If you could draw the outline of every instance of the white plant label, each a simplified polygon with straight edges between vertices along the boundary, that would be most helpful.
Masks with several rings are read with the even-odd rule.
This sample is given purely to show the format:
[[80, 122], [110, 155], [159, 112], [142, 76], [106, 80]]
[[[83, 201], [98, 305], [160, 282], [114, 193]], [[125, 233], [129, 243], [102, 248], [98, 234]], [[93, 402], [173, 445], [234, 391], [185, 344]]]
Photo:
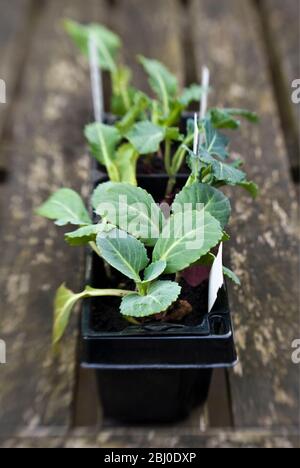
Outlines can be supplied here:
[[103, 123], [104, 106], [103, 91], [102, 72], [99, 65], [98, 51], [97, 44], [93, 35], [90, 35], [89, 42], [89, 55], [90, 65], [91, 83], [93, 104], [95, 121], [99, 123]]
[[200, 104], [200, 119], [204, 119], [206, 115], [208, 104], [208, 97], [210, 82], [210, 71], [205, 65], [202, 70], [202, 87], [204, 90]]
[[198, 154], [199, 144], [199, 135], [198, 120], [198, 116], [199, 115], [195, 114], [194, 119], [194, 144], [193, 148], [194, 154]]
[[210, 273], [209, 284], [209, 313], [211, 312], [216, 302], [219, 290], [221, 289], [224, 283], [223, 266], [223, 242], [220, 245], [218, 254], [214, 262]]

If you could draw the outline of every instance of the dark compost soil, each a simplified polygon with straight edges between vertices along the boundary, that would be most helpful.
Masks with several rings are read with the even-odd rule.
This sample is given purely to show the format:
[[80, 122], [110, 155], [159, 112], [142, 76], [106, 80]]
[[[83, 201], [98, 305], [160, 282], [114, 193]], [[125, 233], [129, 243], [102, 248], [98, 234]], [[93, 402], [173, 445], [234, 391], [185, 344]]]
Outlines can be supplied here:
[[[163, 318], [164, 323], [171, 323], [183, 325], [188, 327], [201, 325], [205, 316], [208, 311], [208, 281], [203, 282], [199, 287], [194, 288], [188, 285], [183, 278], [180, 284], [182, 288], [181, 294], [177, 302], [171, 309], [172, 317], [182, 309], [182, 305], [186, 306], [187, 314], [180, 320], [168, 319], [168, 316]], [[106, 298], [95, 298], [91, 300], [91, 327], [96, 332], [120, 332], [130, 326], [129, 322], [121, 316], [119, 310], [121, 299], [108, 297]], [[134, 289], [134, 284], [130, 281], [126, 280], [121, 274], [112, 270], [112, 279], [108, 279], [101, 260], [96, 257], [94, 258], [93, 279], [93, 287], [129, 289]], [[162, 316], [158, 315], [147, 318], [144, 323], [147, 325], [157, 323], [162, 320]]]

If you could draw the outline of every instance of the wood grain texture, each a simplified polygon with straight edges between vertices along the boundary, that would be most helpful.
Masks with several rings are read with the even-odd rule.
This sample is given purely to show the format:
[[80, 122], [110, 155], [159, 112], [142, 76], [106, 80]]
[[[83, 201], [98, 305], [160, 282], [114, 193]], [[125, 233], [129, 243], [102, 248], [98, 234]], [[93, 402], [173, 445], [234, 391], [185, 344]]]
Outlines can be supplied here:
[[288, 449], [300, 447], [300, 441], [298, 435], [292, 432], [290, 433], [282, 431], [262, 431], [258, 428], [254, 428], [250, 430], [239, 431], [210, 430], [205, 433], [199, 433], [199, 431], [193, 431], [185, 432], [174, 429], [168, 431], [161, 429], [146, 430], [141, 428], [137, 429], [126, 428], [126, 430], [102, 431], [95, 436], [83, 432], [71, 433], [66, 437], [62, 437], [42, 431], [34, 435], [22, 438], [14, 438], [0, 441], [0, 448], [98, 448], [107, 449], [103, 454], [111, 453], [112, 449], [119, 448], [123, 449], [143, 448], [150, 449], [169, 448], [170, 450], [179, 449], [220, 448], [284, 448]]
[[34, 209], [58, 187], [65, 186], [77, 189], [85, 196], [89, 189], [90, 159], [87, 154], [82, 131], [84, 123], [88, 120], [91, 109], [88, 71], [76, 50], [63, 31], [61, 22], [62, 18], [70, 17], [83, 21], [104, 20], [106, 2], [97, 0], [86, 3], [79, 0], [51, 0], [47, 5], [38, 25], [23, 78], [21, 94], [13, 115], [13, 136], [6, 153], [10, 166], [10, 180], [0, 188], [0, 226], [1, 248], [0, 283], [1, 294], [0, 305], [0, 335], [7, 343], [7, 365], [0, 367], [0, 434], [12, 435], [40, 425], [54, 424], [67, 431], [72, 421], [75, 355], [78, 326], [76, 314], [63, 345], [61, 356], [54, 361], [51, 355], [51, 334], [54, 290], [64, 281], [76, 290], [82, 287], [84, 275], [83, 251], [68, 248], [64, 243], [63, 234], [48, 222], [35, 216]]
[[234, 138], [233, 149], [246, 160], [246, 170], [261, 188], [261, 195], [255, 203], [240, 191], [231, 191], [234, 200], [233, 219], [231, 226], [232, 239], [230, 248], [233, 268], [241, 278], [242, 288], [232, 288], [230, 293], [236, 329], [236, 337], [240, 359], [240, 364], [230, 378], [234, 419], [236, 427], [262, 426], [285, 427], [299, 425], [299, 367], [291, 363], [291, 345], [299, 330], [298, 276], [299, 252], [299, 229], [295, 196], [289, 175], [287, 157], [260, 39], [256, 14], [250, 3], [237, 0], [217, 1], [194, 0], [190, 12], [194, 27], [194, 43], [197, 48], [198, 67], [206, 63], [211, 69], [214, 92], [210, 99], [211, 105], [238, 107], [247, 107], [257, 111], [261, 117], [261, 124], [257, 126], [243, 125], [242, 135]]
[[[6, 148], [0, 150], [0, 157], [9, 162], [10, 178], [0, 189], [0, 227], [1, 249], [0, 278], [0, 338], [7, 341], [8, 365], [0, 367], [0, 447], [172, 447], [176, 448], [211, 447], [299, 447], [299, 371], [291, 362], [291, 344], [298, 332], [298, 248], [299, 238], [295, 198], [289, 175], [287, 157], [258, 28], [258, 17], [248, 1], [232, 0], [192, 0], [189, 16], [194, 49], [188, 50], [190, 39], [184, 42], [186, 57], [183, 57], [180, 29], [182, 11], [176, 0], [116, 0], [112, 3], [107, 0], [45, 0], [45, 7], [31, 42], [32, 46], [22, 78], [19, 99], [13, 109], [13, 132]], [[234, 192], [236, 218], [232, 226], [232, 266], [242, 279], [243, 288], [231, 290], [241, 365], [230, 376], [234, 422], [237, 427], [250, 429], [236, 432], [208, 429], [207, 424], [219, 425], [223, 419], [200, 413], [185, 424], [166, 429], [132, 429], [117, 427], [68, 434], [73, 422], [76, 350], [79, 315], [74, 315], [59, 358], [53, 360], [50, 351], [53, 294], [58, 285], [64, 281], [76, 290], [81, 288], [84, 276], [84, 252], [65, 246], [62, 234], [48, 222], [34, 216], [33, 211], [53, 190], [64, 185], [78, 190], [86, 197], [89, 192], [90, 162], [81, 130], [92, 114], [87, 64], [61, 30], [61, 20], [65, 16], [85, 22], [101, 21], [116, 30], [123, 38], [125, 46], [124, 61], [133, 66], [136, 84], [148, 90], [144, 73], [134, 59], [137, 52], [164, 61], [175, 72], [183, 84], [185, 76], [196, 74], [205, 62], [212, 69], [214, 91], [211, 104], [250, 107], [262, 115], [262, 124], [258, 127], [243, 126], [242, 137], [235, 137], [235, 148], [246, 160], [247, 171], [262, 187], [262, 195], [255, 204], [241, 192]], [[183, 68], [197, 56], [197, 69], [186, 75]], [[89, 394], [89, 386], [77, 389], [80, 399]], [[80, 409], [93, 415], [93, 399], [91, 404]]]
[[256, 0], [262, 27], [262, 33], [265, 44], [265, 49], [270, 66], [276, 99], [278, 103], [278, 107], [289, 156], [292, 175], [295, 181], [299, 186], [300, 178], [300, 105], [292, 102], [292, 93], [296, 90], [293, 87], [293, 81], [300, 78], [300, 55], [299, 51], [300, 39], [300, 3], [296, 0], [288, 0], [284, 2], [277, 0]]
[[262, 5], [265, 5], [266, 10], [274, 37], [273, 48], [278, 48], [280, 52], [283, 66], [290, 86], [293, 80], [300, 77], [300, 58], [299, 53], [300, 31], [300, 2], [297, 0], [286, 0], [282, 2], [279, 0], [262, 0]]
[[[29, 34], [28, 27], [30, 23], [32, 13], [31, 4], [31, 0], [16, 0], [12, 2], [9, 0], [0, 0], [0, 13], [1, 17], [0, 24], [0, 79], [5, 81], [6, 95], [6, 103], [0, 103], [0, 144], [2, 144], [1, 140], [5, 129], [7, 129], [10, 111], [13, 106], [17, 85], [20, 80], [20, 76], [22, 68], [22, 64], [27, 51], [24, 43], [27, 41]], [[4, 171], [6, 164], [3, 157], [0, 157], [0, 171]]]
[[117, 0], [108, 21], [108, 25], [120, 35], [124, 43], [124, 50], [123, 59], [133, 70], [135, 84], [144, 90], [149, 91], [147, 84], [147, 78], [141, 66], [137, 60], [138, 54], [144, 55], [148, 58], [160, 60], [176, 74], [182, 83], [184, 73], [183, 60], [180, 31], [180, 11], [178, 7], [178, 2], [173, 0], [154, 0], [150, 1], [144, 0]]

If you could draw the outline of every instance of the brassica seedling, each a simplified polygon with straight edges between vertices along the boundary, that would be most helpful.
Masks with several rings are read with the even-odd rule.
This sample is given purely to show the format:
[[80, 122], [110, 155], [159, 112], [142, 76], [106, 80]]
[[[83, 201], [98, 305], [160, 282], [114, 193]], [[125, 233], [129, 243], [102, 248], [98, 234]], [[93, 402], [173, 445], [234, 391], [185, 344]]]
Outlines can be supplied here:
[[98, 51], [99, 67], [110, 74], [113, 89], [112, 102], [111, 104], [112, 112], [119, 116], [123, 116], [130, 110], [133, 103], [133, 99], [136, 93], [136, 89], [131, 84], [132, 73], [129, 68], [123, 65], [119, 59], [119, 54], [122, 46], [122, 42], [119, 36], [102, 25], [96, 24], [83, 25], [69, 19], [64, 21], [65, 29], [74, 42], [84, 55], [89, 58], [90, 54], [89, 43], [92, 36]]
[[[139, 57], [140, 62], [148, 74], [150, 85], [155, 94], [156, 98], [152, 99], [131, 85], [132, 74], [129, 68], [120, 63], [119, 54], [122, 44], [121, 39], [114, 33], [103, 26], [97, 24], [83, 25], [67, 19], [64, 24], [66, 30], [83, 54], [91, 59], [91, 41], [98, 54], [99, 67], [110, 74], [112, 85], [112, 92], [111, 111], [118, 119], [114, 126], [115, 132], [111, 132], [103, 122], [103, 100], [95, 99], [96, 85], [93, 91], [95, 114], [97, 114], [96, 122], [87, 126], [85, 130], [85, 135], [92, 150], [92, 154], [100, 164], [106, 167], [110, 180], [116, 182], [128, 182], [136, 185], [136, 168], [138, 157], [145, 155], [151, 155], [159, 151], [164, 146], [164, 161], [167, 174], [171, 177], [179, 171], [185, 156], [185, 150], [182, 146], [172, 159], [172, 143], [189, 145], [193, 138], [191, 134], [185, 138], [180, 132], [178, 126], [182, 114], [194, 100], [198, 103], [203, 91], [199, 85], [193, 85], [181, 91], [176, 77], [160, 62], [143, 57]], [[95, 73], [91, 76], [95, 80]]]
[[[79, 300], [91, 297], [116, 296], [122, 298], [120, 309], [120, 313], [129, 320], [135, 320], [164, 312], [177, 301], [181, 291], [180, 285], [172, 279], [164, 279], [164, 275], [175, 275], [204, 258], [225, 238], [224, 229], [229, 220], [231, 211], [230, 202], [222, 192], [208, 185], [197, 183], [183, 189], [177, 196], [171, 208], [170, 218], [165, 217], [162, 210], [154, 201], [151, 195], [144, 190], [129, 184], [108, 182], [97, 187], [92, 196], [92, 205], [95, 213], [101, 217], [101, 223], [94, 224], [80, 196], [70, 189], [61, 189], [49, 198], [36, 212], [40, 215], [53, 220], [59, 226], [72, 225], [77, 226], [76, 230], [66, 234], [66, 240], [70, 245], [77, 246], [89, 244], [98, 255], [112, 267], [134, 282], [135, 290], [103, 289], [94, 289], [87, 286], [83, 292], [75, 294], [63, 285], [58, 290], [55, 301], [55, 312], [53, 342], [57, 343], [64, 333], [74, 306]], [[228, 270], [225, 273], [235, 281], [236, 277]]]
[[[110, 180], [114, 182], [127, 182], [137, 186], [136, 175], [137, 162], [140, 156], [151, 155], [163, 149], [164, 153], [164, 165], [170, 180], [167, 189], [167, 196], [172, 194], [176, 181], [176, 177], [184, 162], [187, 152], [191, 148], [194, 138], [193, 126], [188, 126], [185, 136], [181, 134], [178, 126], [183, 112], [188, 108], [191, 103], [201, 101], [202, 119], [206, 112], [209, 77], [207, 68], [201, 86], [194, 84], [181, 90], [176, 76], [163, 64], [158, 61], [141, 56], [138, 59], [148, 76], [150, 86], [155, 96], [153, 99], [131, 85], [132, 74], [129, 68], [120, 63], [119, 55], [122, 44], [121, 38], [101, 24], [82, 25], [71, 20], [65, 20], [65, 29], [84, 55], [90, 56], [91, 37], [98, 53], [99, 67], [110, 74], [112, 83], [112, 97], [111, 112], [120, 118], [113, 126], [98, 122], [88, 125], [85, 130], [85, 135], [90, 146], [92, 154], [100, 164], [106, 167]], [[221, 109], [215, 108], [209, 110], [205, 118], [209, 121], [214, 129], [238, 129], [240, 125], [239, 118], [243, 117], [252, 122], [257, 122], [257, 115], [244, 109]], [[253, 195], [256, 190], [255, 186], [240, 178], [241, 182]], [[211, 161], [217, 173], [216, 162]], [[178, 147], [173, 154], [174, 143]], [[191, 162], [193, 173], [196, 166]]]
[[240, 186], [246, 190], [255, 198], [258, 194], [258, 186], [253, 182], [248, 180], [245, 172], [241, 170], [242, 160], [234, 161], [230, 160], [229, 145], [229, 138], [217, 130], [216, 127], [221, 128], [238, 127], [239, 123], [235, 118], [236, 115], [242, 114], [252, 121], [256, 121], [254, 114], [239, 110], [224, 110], [216, 109], [210, 112], [205, 119], [201, 122], [200, 129], [200, 133], [203, 137], [196, 151], [192, 151], [187, 146], [186, 149], [189, 154], [188, 161], [191, 171], [191, 175], [187, 183], [187, 186], [191, 185], [196, 182], [200, 182], [206, 184], [219, 188], [227, 185], [232, 186]]

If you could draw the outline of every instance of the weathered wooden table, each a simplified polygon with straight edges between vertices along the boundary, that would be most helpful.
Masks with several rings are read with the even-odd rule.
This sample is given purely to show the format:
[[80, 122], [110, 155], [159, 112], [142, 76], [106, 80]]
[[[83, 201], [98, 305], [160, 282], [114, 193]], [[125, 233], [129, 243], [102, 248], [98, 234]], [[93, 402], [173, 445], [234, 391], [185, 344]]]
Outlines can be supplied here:
[[[7, 342], [7, 364], [0, 367], [0, 447], [299, 447], [299, 401], [300, 381], [299, 366], [291, 362], [292, 342], [299, 337], [299, 234], [297, 197], [299, 177], [299, 107], [291, 103], [291, 82], [299, 76], [299, 0], [293, 0], [185, 0], [0, 0], [0, 78], [7, 82], [7, 105], [0, 104], [0, 228], [1, 250], [0, 273], [0, 338]], [[137, 53], [162, 60], [176, 73], [183, 84], [197, 80], [202, 64], [208, 64], [212, 72], [214, 92], [212, 104], [252, 108], [262, 116], [262, 124], [256, 127], [244, 126], [242, 135], [236, 139], [235, 146], [246, 160], [247, 170], [261, 187], [261, 196], [255, 203], [241, 192], [234, 194], [236, 217], [232, 226], [231, 263], [242, 279], [243, 287], [230, 289], [240, 363], [233, 372], [216, 371], [208, 404], [186, 422], [172, 427], [122, 428], [102, 420], [96, 401], [92, 400], [94, 382], [92, 373], [84, 373], [77, 368], [78, 315], [74, 317], [60, 356], [54, 361], [50, 352], [53, 293], [66, 278], [70, 287], [81, 288], [83, 281], [84, 253], [67, 247], [55, 228], [46, 221], [34, 216], [33, 211], [56, 187], [66, 186], [79, 190], [85, 197], [88, 192], [90, 161], [82, 134], [83, 125], [92, 118], [88, 69], [64, 34], [60, 19], [68, 17], [85, 22], [100, 21], [117, 31], [125, 39], [124, 60], [134, 67], [136, 84], [145, 86], [145, 76], [133, 60]]]

